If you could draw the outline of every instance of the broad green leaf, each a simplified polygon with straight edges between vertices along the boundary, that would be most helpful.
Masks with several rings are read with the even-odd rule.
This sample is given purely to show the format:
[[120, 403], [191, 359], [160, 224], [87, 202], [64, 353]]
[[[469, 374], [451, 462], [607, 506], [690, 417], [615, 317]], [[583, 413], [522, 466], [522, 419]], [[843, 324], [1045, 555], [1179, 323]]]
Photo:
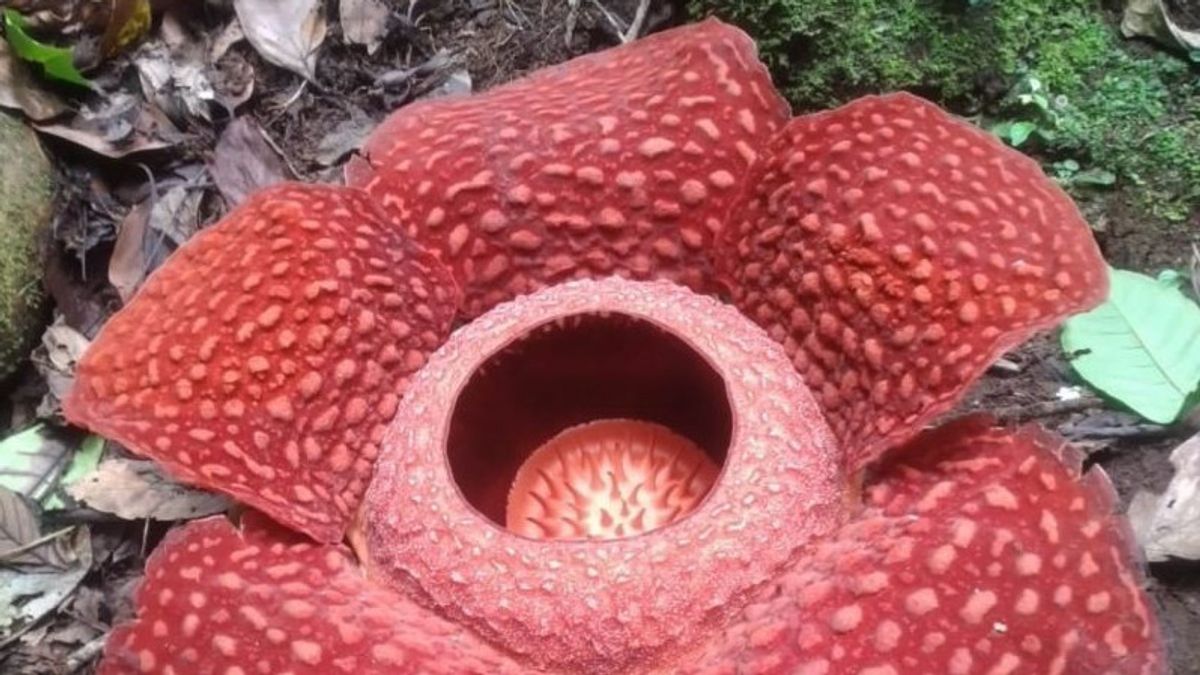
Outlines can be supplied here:
[[1106, 302], [1091, 311], [1068, 320], [1062, 334], [1062, 345], [1067, 354], [1080, 354], [1070, 362], [1075, 370], [1090, 384], [1153, 422], [1168, 424], [1178, 417], [1188, 399], [1200, 384], [1200, 307], [1170, 285], [1134, 272], [1111, 269], [1111, 292]]
[[17, 12], [11, 9], [4, 9], [5, 36], [17, 56], [27, 61], [39, 64], [47, 77], [83, 87], [90, 87], [91, 83], [79, 72], [74, 63], [72, 50], [70, 48], [47, 45], [35, 39], [28, 34], [24, 18]]

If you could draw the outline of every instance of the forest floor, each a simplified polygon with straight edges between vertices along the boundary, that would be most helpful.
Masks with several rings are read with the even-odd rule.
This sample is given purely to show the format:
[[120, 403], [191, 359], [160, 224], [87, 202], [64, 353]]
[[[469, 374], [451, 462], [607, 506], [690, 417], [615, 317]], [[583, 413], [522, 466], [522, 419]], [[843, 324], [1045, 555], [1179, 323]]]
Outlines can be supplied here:
[[[253, 81], [253, 95], [236, 106], [236, 115], [213, 105], [211, 119], [185, 115], [174, 121], [169, 147], [105, 159], [78, 144], [50, 137], [46, 145], [63, 179], [56, 217], [56, 234], [46, 271], [49, 291], [66, 325], [91, 338], [122, 301], [111, 280], [129, 279], [130, 269], [113, 269], [113, 254], [133, 205], [153, 211], [154, 200], [181, 185], [177, 215], [169, 224], [152, 219], [142, 223], [147, 242], [177, 243], [224, 212], [223, 194], [282, 176], [315, 181], [338, 181], [341, 162], [371, 126], [404, 102], [441, 92], [485, 89], [538, 67], [618, 43], [636, 12], [637, 0], [564, 2], [535, 0], [460, 0], [453, 2], [396, 3], [390, 29], [373, 54], [346, 40], [335, 9], [329, 9], [329, 33], [321, 47], [314, 83], [303, 85], [299, 76], [269, 64], [244, 40], [235, 42], [219, 57], [229, 93]], [[989, 410], [1008, 421], [1040, 422], [1079, 444], [1111, 476], [1124, 509], [1139, 490], [1163, 491], [1173, 472], [1167, 456], [1193, 430], [1150, 427], [1083, 389], [1081, 399], [1061, 401], [1063, 390], [1078, 386], [1055, 336], [1043, 336], [1012, 352], [969, 393], [961, 408]], [[131, 522], [85, 509], [71, 509], [60, 522], [90, 524], [92, 567], [74, 592], [44, 619], [0, 647], [0, 671], [16, 673], [91, 672], [106, 628], [130, 613], [130, 594], [140, 576], [146, 555], [168, 526], [153, 521]], [[1164, 268], [1187, 269], [1200, 226], [1200, 212], [1176, 232], [1145, 231], [1133, 209], [1112, 200], [1087, 209], [1090, 220], [1106, 223], [1098, 238], [1112, 265], [1154, 273]], [[1176, 675], [1200, 675], [1200, 566], [1180, 564], [1150, 566], [1150, 587], [1170, 640]], [[30, 366], [19, 374], [6, 396], [7, 428], [19, 428], [37, 415], [54, 383], [47, 384], [43, 370]], [[230, 24], [228, 12], [200, 10], [186, 16], [191, 41], [211, 40]], [[642, 33], [687, 20], [682, 7], [655, 1], [645, 16]], [[130, 55], [102, 65], [107, 83], [136, 79]], [[145, 247], [137, 263], [147, 269], [165, 258], [163, 247]], [[233, 134], [235, 118], [243, 127]]]

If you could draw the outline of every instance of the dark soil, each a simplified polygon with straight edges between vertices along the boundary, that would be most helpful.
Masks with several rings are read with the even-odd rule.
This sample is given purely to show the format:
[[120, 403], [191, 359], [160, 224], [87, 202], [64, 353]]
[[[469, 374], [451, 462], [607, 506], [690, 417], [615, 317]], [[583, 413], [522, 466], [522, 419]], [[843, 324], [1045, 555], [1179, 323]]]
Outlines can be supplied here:
[[[316, 85], [300, 86], [299, 78], [265, 64], [245, 42], [232, 48], [256, 69], [256, 95], [237, 112], [256, 118], [276, 142], [300, 179], [339, 180], [339, 171], [317, 161], [317, 144], [343, 121], [360, 114], [378, 121], [393, 109], [440, 86], [455, 71], [466, 69], [476, 91], [512, 79], [529, 70], [618, 43], [617, 33], [593, 2], [582, 0], [574, 11], [565, 0], [459, 0], [440, 2], [393, 2], [398, 14], [410, 17], [397, 22], [376, 55], [341, 42], [334, 3], [329, 3], [330, 33], [322, 49]], [[1067, 435], [1092, 426], [1129, 427], [1139, 422], [1101, 401], [1049, 414], [1038, 406], [1057, 400], [1058, 389], [1076, 384], [1055, 337], [1043, 335], [1007, 356], [1016, 367], [992, 370], [969, 394], [961, 409], [997, 411], [1004, 420], [1038, 422]], [[109, 548], [97, 552], [98, 568], [85, 582], [81, 598], [68, 609], [94, 626], [105, 626], [128, 611], [128, 592], [148, 549], [164, 530], [101, 522], [95, 529]], [[1167, 234], [1139, 227], [1139, 215], [1121, 203], [1106, 204], [1099, 236], [1107, 259], [1115, 266], [1155, 272], [1164, 267], [1186, 268], [1200, 227], [1200, 212], [1188, 226]], [[1090, 438], [1077, 440], [1090, 454], [1088, 459], [1109, 473], [1124, 509], [1138, 490], [1162, 491], [1173, 473], [1166, 457], [1190, 430], [1182, 429], [1125, 438]], [[1200, 675], [1200, 569], [1194, 564], [1150, 567], [1151, 590], [1170, 640], [1176, 675]], [[64, 173], [63, 222], [88, 214], [92, 234], [119, 221], [122, 205], [108, 207], [83, 185], [102, 180], [118, 203], [145, 178], [133, 163], [99, 162], [53, 143], [52, 147]], [[58, 304], [70, 324], [90, 335], [117, 304], [102, 279], [112, 242], [100, 242], [87, 251], [88, 281], [83, 283], [75, 252], [54, 254], [49, 278]], [[194, 137], [181, 156], [146, 158], [147, 169], [156, 172], [209, 156], [224, 120], [214, 129], [189, 129]], [[29, 655], [0, 664], [6, 672], [62, 672], [62, 664]], [[650, 30], [684, 20], [681, 11], [666, 3], [657, 3], [645, 22]], [[628, 22], [637, 0], [605, 0], [604, 7]], [[427, 67], [398, 85], [389, 83], [388, 74], [423, 65]], [[42, 390], [30, 372], [23, 383], [27, 399], [36, 400]], [[209, 199], [203, 212], [210, 223], [224, 209], [218, 200]], [[49, 634], [65, 625], [56, 619]]]

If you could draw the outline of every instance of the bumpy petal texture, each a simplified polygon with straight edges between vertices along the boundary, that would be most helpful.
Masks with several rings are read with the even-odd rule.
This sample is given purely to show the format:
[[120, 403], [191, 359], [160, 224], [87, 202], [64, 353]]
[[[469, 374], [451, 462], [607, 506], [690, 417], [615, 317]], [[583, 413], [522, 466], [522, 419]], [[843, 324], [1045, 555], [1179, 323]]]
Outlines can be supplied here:
[[992, 428], [990, 420], [972, 416], [918, 438], [881, 469], [866, 490], [866, 511], [798, 562], [755, 599], [732, 626], [712, 637], [675, 672], [716, 674], [742, 672], [812, 675], [916, 675], [926, 673], [1009, 675], [1014, 673], [1152, 675], [1166, 672], [1161, 634], [1143, 589], [1130, 533], [1124, 520], [1112, 514], [1115, 494], [1099, 468], [1081, 475], [1079, 454], [1045, 432], [1029, 426], [1014, 432]]
[[339, 541], [367, 485], [383, 434], [395, 411], [408, 377], [447, 336], [458, 301], [457, 288], [442, 265], [382, 219], [365, 193], [347, 188], [287, 185], [263, 191], [179, 249], [132, 300], [108, 322], [79, 365], [77, 382], [63, 408], [68, 418], [161, 463], [178, 479], [223, 492], [263, 511], [287, 525], [323, 541]]
[[347, 183], [365, 188], [394, 220], [420, 242], [438, 251], [464, 285], [466, 313], [474, 316], [498, 302], [565, 279], [617, 275], [640, 279], [667, 278], [699, 290], [711, 286], [710, 247], [751, 161], [789, 117], [788, 108], [776, 92], [750, 38], [736, 28], [711, 20], [655, 34], [627, 45], [572, 60], [479, 95], [418, 102], [398, 110], [368, 138], [361, 157], [347, 166]]
[[1105, 266], [1089, 229], [1069, 197], [1043, 175], [1039, 165], [984, 132], [909, 94], [863, 98], [839, 109], [794, 119], [774, 141], [746, 180], [747, 190], [732, 211], [720, 258], [734, 302], [783, 344], [819, 400], [847, 455], [848, 466], [855, 469], [917, 433], [923, 423], [952, 406], [971, 382], [1002, 352], [1067, 315], [1100, 303], [1108, 291]]
[[149, 560], [145, 578], [136, 595], [137, 619], [117, 627], [108, 640], [100, 675], [209, 673], [231, 675], [251, 673], [447, 675], [521, 673], [525, 671], [463, 629], [392, 593], [367, 583], [344, 546], [317, 544], [250, 511], [238, 528], [223, 517], [204, 519], [171, 531]]
[[[374, 580], [418, 599], [535, 666], [555, 672], [625, 673], [669, 663], [739, 611], [749, 596], [814, 540], [843, 524], [847, 479], [839, 472], [838, 451], [817, 407], [779, 345], [732, 308], [668, 282], [634, 282], [615, 279], [566, 283], [498, 306], [455, 333], [415, 377], [388, 436], [363, 508], [365, 527], [359, 553]], [[635, 537], [596, 541], [532, 540], [503, 529], [502, 508], [523, 457], [565, 428], [596, 418], [632, 418], [663, 424], [725, 462], [719, 482], [689, 517]], [[504, 446], [515, 449], [506, 457], [495, 457]]]

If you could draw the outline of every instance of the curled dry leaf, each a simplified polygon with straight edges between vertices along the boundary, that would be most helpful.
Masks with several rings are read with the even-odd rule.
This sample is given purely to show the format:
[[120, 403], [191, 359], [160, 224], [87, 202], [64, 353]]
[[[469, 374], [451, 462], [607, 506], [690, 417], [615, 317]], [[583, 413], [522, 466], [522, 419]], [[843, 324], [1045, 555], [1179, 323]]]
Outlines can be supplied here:
[[177, 483], [163, 475], [152, 462], [121, 459], [111, 459], [103, 462], [91, 473], [67, 489], [69, 494], [94, 509], [114, 514], [126, 520], [149, 519], [167, 521], [190, 519], [222, 512], [228, 508], [230, 502], [224, 497]]
[[310, 80], [314, 80], [318, 49], [326, 37], [327, 25], [324, 17], [323, 4], [320, 0], [234, 0], [234, 7], [246, 37], [252, 45], [267, 61], [296, 73]]
[[1137, 493], [1130, 507], [1129, 516], [1136, 535], [1150, 561], [1160, 562], [1173, 558], [1200, 560], [1200, 433], [1178, 446], [1172, 453], [1170, 460], [1177, 471], [1163, 495], [1144, 492]]

